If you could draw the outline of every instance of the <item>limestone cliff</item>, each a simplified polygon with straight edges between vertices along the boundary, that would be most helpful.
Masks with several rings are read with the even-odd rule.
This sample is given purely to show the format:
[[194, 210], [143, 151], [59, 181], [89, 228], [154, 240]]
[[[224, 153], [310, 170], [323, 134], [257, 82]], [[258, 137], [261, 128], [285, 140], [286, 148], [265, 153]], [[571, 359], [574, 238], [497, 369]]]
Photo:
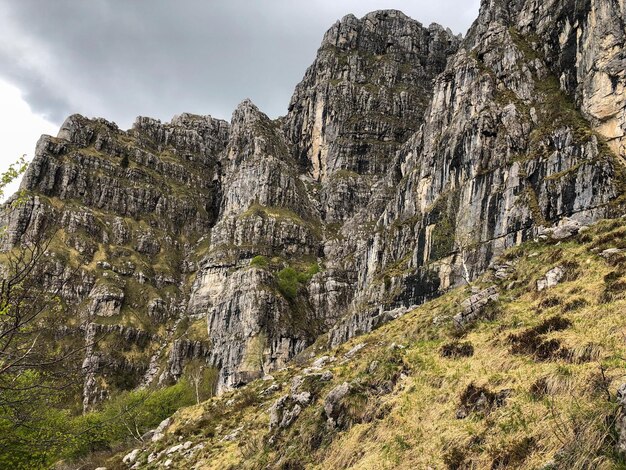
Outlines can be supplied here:
[[58, 240], [51, 248], [51, 284], [78, 272], [81, 280], [63, 289], [64, 300], [75, 308], [86, 342], [84, 402], [86, 407], [105, 396], [108, 390], [177, 380], [189, 358], [199, 357], [220, 370], [218, 388], [234, 387], [281, 367], [323, 334], [333, 346], [396, 317], [399, 311], [480, 275], [498, 254], [568, 217], [583, 224], [623, 211], [625, 141], [624, 2], [616, 0], [552, 0], [548, 2], [484, 0], [478, 18], [464, 39], [437, 25], [425, 26], [396, 11], [373, 12], [360, 19], [348, 14], [326, 33], [316, 59], [295, 91], [286, 116], [272, 121], [247, 99], [234, 112], [231, 124], [208, 117], [184, 114], [167, 123], [140, 117], [129, 132], [101, 119], [67, 118], [57, 137], [43, 136], [21, 187], [28, 197], [6, 215], [5, 249], [10, 249], [51, 219], [59, 225]]

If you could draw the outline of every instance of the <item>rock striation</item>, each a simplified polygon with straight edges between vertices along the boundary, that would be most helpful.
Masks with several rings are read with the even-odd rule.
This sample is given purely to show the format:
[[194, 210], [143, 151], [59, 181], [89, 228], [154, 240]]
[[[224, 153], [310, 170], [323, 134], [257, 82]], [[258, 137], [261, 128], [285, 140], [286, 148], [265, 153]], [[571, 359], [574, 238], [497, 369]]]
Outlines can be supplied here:
[[[42, 136], [21, 187], [25, 197], [7, 202], [2, 243], [6, 251], [53, 225], [57, 230], [49, 261], [49, 289], [62, 285], [61, 295], [83, 323], [77, 328], [86, 339], [84, 403], [87, 408], [113, 390], [178, 380], [190, 359], [199, 359], [218, 370], [218, 390], [235, 387], [280, 368], [326, 332], [331, 347], [373, 329], [455, 285], [471, 282], [505, 249], [535, 237], [567, 238], [595, 219], [621, 215], [624, 201], [625, 115], [624, 2], [616, 0], [483, 1], [479, 16], [464, 39], [437, 24], [426, 27], [396, 10], [376, 11], [360, 19], [348, 14], [325, 34], [315, 61], [296, 88], [285, 117], [272, 120], [247, 99], [236, 108], [230, 122], [185, 113], [166, 123], [141, 116], [128, 132], [102, 119], [69, 116], [56, 137]], [[470, 300], [460, 318], [467, 322], [484, 306]], [[294, 398], [277, 412], [276, 425], [286, 419], [282, 409], [303, 406]], [[496, 294], [487, 290], [479, 300], [491, 301]], [[77, 274], [80, 281], [62, 282]]]

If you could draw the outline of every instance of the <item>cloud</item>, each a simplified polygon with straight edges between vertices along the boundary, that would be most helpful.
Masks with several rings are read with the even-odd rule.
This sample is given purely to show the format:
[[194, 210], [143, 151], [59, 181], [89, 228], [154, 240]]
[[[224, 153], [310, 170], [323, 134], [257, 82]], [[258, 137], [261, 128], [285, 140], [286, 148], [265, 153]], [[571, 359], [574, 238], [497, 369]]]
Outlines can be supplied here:
[[90, 116], [101, 116], [115, 121], [123, 127], [129, 127], [137, 114], [166, 119], [184, 110], [228, 119], [233, 109], [242, 99], [249, 97], [268, 114], [275, 117], [285, 113], [293, 89], [312, 61], [324, 33], [337, 20], [349, 12], [361, 16], [372, 10], [387, 8], [399, 9], [425, 24], [437, 22], [457, 32], [465, 32], [478, 12], [478, 0], [311, 0], [304, 2], [289, 0], [133, 0], [54, 0], [0, 0], [0, 77], [20, 88], [33, 110], [58, 124], [69, 114], [76, 112]]
[[[28, 160], [32, 159], [35, 143], [41, 134], [50, 134], [55, 135], [58, 127], [38, 116], [34, 115], [28, 105], [21, 96], [19, 89], [0, 80], [0, 101], [2, 105], [2, 111], [0, 115], [0, 172], [4, 172], [10, 164], [15, 163], [21, 155], [27, 155]], [[19, 181], [15, 181], [3, 190], [5, 198], [9, 196], [16, 191], [19, 185]]]

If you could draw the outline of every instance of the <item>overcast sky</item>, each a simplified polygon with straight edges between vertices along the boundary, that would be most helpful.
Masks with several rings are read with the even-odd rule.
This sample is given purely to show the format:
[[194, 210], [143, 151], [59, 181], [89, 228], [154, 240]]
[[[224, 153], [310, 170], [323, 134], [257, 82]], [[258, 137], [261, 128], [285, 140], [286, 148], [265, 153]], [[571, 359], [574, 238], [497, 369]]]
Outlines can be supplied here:
[[55, 133], [66, 116], [75, 113], [112, 120], [123, 128], [129, 128], [138, 114], [167, 120], [184, 111], [228, 119], [238, 103], [248, 97], [272, 118], [285, 113], [293, 89], [313, 60], [324, 33], [336, 20], [351, 12], [360, 17], [372, 10], [391, 8], [400, 10], [426, 25], [435, 22], [463, 34], [478, 14], [479, 0], [110, 0], [0, 0], [0, 168], [24, 153], [32, 156], [37, 136], [43, 133]]

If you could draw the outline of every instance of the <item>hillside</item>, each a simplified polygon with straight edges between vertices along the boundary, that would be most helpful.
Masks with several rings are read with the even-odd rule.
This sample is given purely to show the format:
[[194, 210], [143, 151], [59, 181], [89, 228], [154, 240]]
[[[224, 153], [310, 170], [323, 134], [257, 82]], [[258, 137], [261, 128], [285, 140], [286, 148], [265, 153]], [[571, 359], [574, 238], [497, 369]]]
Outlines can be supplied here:
[[[626, 461], [617, 451], [617, 444], [625, 445], [618, 390], [624, 382], [626, 275], [626, 219], [600, 222], [571, 239], [526, 243], [505, 253], [487, 273], [470, 286], [458, 288], [405, 314], [373, 332], [329, 350], [321, 340], [301, 354], [289, 367], [197, 406], [182, 409], [173, 416], [163, 435], [146, 442], [125, 466], [121, 461], [127, 451], [103, 463], [108, 468], [297, 468], [451, 468], [594, 468], [603, 469], [624, 468]], [[499, 297], [484, 305], [474, 320], [460, 326], [453, 318], [466, 310], [465, 298], [495, 286]], [[538, 284], [556, 267], [562, 268], [563, 276], [556, 284], [538, 291]]]

